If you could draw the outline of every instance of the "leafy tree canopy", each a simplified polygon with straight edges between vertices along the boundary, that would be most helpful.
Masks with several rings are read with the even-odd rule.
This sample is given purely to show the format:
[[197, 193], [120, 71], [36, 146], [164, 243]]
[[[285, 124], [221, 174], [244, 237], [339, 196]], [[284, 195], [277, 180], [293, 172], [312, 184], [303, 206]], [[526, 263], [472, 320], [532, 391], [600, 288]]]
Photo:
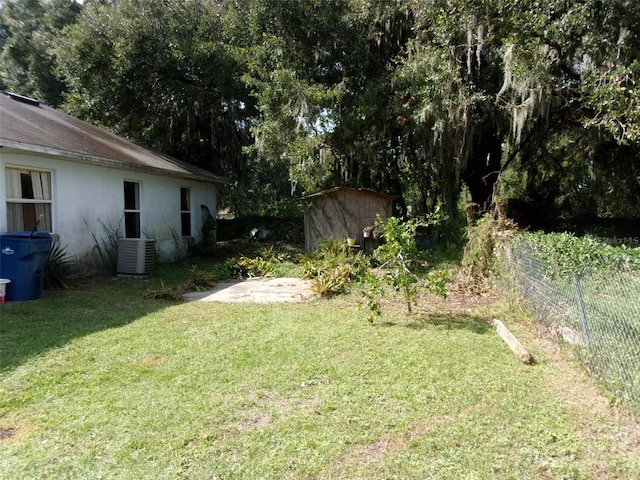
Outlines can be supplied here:
[[36, 98], [52, 106], [60, 105], [66, 86], [56, 73], [57, 59], [52, 49], [56, 38], [65, 26], [73, 24], [81, 9], [80, 5], [73, 0], [10, 0], [0, 4], [0, 83], [3, 88]]
[[216, 172], [226, 174], [233, 169], [240, 169], [241, 147], [247, 142], [246, 117], [251, 115], [252, 102], [239, 78], [238, 64], [225, 48], [217, 6], [209, 2], [198, 0], [187, 2], [176, 0], [124, 0], [113, 3], [89, 3], [78, 22], [67, 29], [56, 50], [60, 60], [60, 70], [71, 91], [66, 98], [66, 108], [75, 114], [108, 127], [119, 133]]
[[544, 221], [580, 213], [615, 216], [640, 214], [640, 85], [640, 3], [632, 0], [219, 0], [189, 0], [91, 0], [80, 7], [70, 0], [12, 0], [2, 7], [0, 34], [3, 64], [0, 77], [4, 85], [21, 93], [32, 94], [55, 105], [61, 97], [70, 112], [231, 178], [226, 200], [238, 213], [283, 207], [292, 198], [338, 184], [373, 188], [396, 194], [417, 213], [427, 213], [438, 206], [449, 216], [455, 209], [463, 186], [477, 205], [487, 206], [496, 193], [546, 214]]

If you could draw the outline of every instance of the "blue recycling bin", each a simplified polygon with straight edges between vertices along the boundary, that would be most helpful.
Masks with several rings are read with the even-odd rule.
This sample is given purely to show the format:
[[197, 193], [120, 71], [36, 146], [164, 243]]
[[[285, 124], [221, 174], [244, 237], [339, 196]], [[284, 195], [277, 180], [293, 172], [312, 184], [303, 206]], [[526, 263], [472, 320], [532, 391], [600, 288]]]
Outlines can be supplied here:
[[10, 279], [11, 283], [7, 284], [6, 301], [21, 301], [37, 299], [41, 297], [44, 283], [44, 272], [47, 259], [51, 248], [52, 238], [49, 233], [41, 232], [11, 232], [0, 234], [0, 278]]

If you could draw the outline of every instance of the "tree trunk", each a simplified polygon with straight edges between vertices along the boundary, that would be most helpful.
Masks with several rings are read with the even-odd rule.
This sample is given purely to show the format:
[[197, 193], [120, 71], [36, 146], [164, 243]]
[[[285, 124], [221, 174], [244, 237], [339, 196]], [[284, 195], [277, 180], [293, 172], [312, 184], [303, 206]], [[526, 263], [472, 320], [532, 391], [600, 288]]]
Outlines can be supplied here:
[[475, 134], [473, 140], [473, 145], [466, 169], [462, 175], [463, 180], [469, 189], [471, 196], [472, 202], [476, 204], [480, 210], [485, 210], [489, 208], [492, 202], [492, 198], [495, 184], [497, 180], [501, 164], [503, 136], [493, 129], [488, 129]]

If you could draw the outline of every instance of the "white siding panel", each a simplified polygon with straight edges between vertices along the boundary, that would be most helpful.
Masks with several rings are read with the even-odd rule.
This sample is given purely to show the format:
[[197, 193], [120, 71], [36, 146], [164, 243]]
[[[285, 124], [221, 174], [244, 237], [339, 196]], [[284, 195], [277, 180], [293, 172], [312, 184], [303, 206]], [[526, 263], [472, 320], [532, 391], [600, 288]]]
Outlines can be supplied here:
[[0, 184], [0, 232], [6, 232], [7, 227], [6, 208], [6, 191], [5, 168], [11, 166], [50, 170], [52, 174], [53, 233], [58, 235], [60, 243], [67, 246], [67, 252], [82, 263], [95, 264], [99, 261], [95, 251], [96, 242], [103, 243], [106, 239], [105, 229], [118, 230], [121, 237], [124, 228], [123, 217], [124, 204], [123, 183], [126, 180], [140, 182], [141, 226], [143, 234], [155, 239], [160, 261], [171, 260], [184, 253], [181, 236], [180, 209], [180, 187], [191, 188], [193, 235], [199, 240], [202, 228], [201, 205], [206, 205], [214, 216], [217, 208], [215, 184], [185, 179], [117, 169], [65, 160], [57, 157], [39, 156], [35, 154], [7, 153], [0, 148], [0, 165], [2, 174]]

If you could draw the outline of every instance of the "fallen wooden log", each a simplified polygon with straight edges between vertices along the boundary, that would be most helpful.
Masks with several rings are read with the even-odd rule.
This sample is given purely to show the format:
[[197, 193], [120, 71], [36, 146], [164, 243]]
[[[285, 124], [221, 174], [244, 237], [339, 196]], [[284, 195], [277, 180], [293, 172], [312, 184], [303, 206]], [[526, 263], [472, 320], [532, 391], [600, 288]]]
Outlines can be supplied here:
[[527, 350], [500, 320], [494, 319], [493, 322], [493, 326], [496, 331], [519, 359], [523, 362], [529, 364], [533, 363], [533, 357]]

